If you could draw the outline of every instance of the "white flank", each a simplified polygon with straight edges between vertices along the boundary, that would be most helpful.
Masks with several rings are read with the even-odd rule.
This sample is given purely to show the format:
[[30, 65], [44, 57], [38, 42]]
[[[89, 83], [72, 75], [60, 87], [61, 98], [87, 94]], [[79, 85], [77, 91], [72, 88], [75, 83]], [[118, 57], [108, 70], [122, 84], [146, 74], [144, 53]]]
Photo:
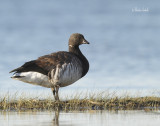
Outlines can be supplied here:
[[53, 85], [58, 85], [56, 84], [60, 85], [60, 87], [68, 86], [69, 85], [80, 79], [82, 75], [82, 66], [79, 60], [74, 60], [73, 62], [66, 64], [68, 63], [63, 64], [62, 67], [57, 66], [55, 73], [55, 74], [52, 73], [53, 72], [55, 71], [53, 69], [51, 73], [51, 75], [53, 75], [55, 76], [51, 76], [52, 80], [51, 78], [51, 83], [55, 84]]
[[[36, 85], [40, 85], [41, 86], [50, 88], [50, 87], [54, 85], [50, 83], [48, 79], [48, 76], [45, 75], [38, 72], [23, 72], [21, 73], [16, 73], [13, 75], [13, 79], [19, 80], [24, 82], [29, 83]], [[18, 78], [14, 78], [14, 76], [22, 76]]]

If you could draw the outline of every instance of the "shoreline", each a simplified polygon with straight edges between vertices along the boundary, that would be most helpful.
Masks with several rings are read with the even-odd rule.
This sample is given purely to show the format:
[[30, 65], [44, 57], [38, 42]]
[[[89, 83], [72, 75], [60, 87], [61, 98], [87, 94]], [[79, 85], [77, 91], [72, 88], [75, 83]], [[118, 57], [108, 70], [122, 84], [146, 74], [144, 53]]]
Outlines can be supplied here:
[[82, 94], [74, 94], [71, 98], [67, 97], [60, 100], [62, 101], [58, 102], [55, 102], [52, 96], [44, 99], [42, 99], [38, 97], [29, 97], [25, 96], [17, 97], [17, 93], [11, 96], [8, 94], [3, 95], [5, 96], [0, 95], [0, 110], [3, 111], [14, 111], [39, 110], [54, 110], [58, 107], [62, 110], [66, 111], [71, 110], [119, 110], [145, 110], [143, 109], [153, 110], [160, 109], [160, 97], [156, 96], [147, 96], [143, 97], [137, 96], [133, 97], [128, 95], [120, 96], [113, 95], [103, 92], [99, 93], [96, 93], [88, 94], [85, 96], [81, 97]]

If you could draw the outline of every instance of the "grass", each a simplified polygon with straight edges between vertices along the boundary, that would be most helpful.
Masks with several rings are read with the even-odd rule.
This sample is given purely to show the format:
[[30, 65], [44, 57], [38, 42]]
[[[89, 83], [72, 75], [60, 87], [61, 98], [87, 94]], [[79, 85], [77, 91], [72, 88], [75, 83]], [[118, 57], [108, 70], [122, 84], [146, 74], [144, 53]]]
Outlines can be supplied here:
[[41, 99], [39, 95], [39, 97], [29, 97], [24, 94], [23, 93], [19, 95], [17, 92], [12, 95], [11, 96], [10, 93], [3, 94], [5, 95], [0, 95], [0, 110], [7, 111], [14, 110], [18, 111], [35, 110], [55, 110], [57, 106], [66, 111], [71, 110], [127, 110], [152, 109], [159, 109], [160, 105], [160, 97], [154, 96], [147, 96], [143, 97], [137, 96], [134, 97], [127, 94], [123, 94], [122, 96], [117, 96], [115, 92], [110, 93], [103, 91], [105, 92], [100, 92], [92, 93], [86, 92], [86, 94], [82, 93], [74, 93], [76, 94], [71, 97], [67, 96], [64, 98], [59, 102], [55, 102], [53, 98], [53, 96], [49, 96], [43, 99]]

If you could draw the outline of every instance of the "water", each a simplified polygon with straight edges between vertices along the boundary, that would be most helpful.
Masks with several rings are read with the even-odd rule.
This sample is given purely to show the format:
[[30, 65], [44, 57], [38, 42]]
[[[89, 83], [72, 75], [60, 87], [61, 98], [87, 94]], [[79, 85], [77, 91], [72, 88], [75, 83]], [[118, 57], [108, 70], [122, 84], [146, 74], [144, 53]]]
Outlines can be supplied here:
[[159, 111], [147, 112], [139, 110], [140, 111], [116, 111], [118, 112], [112, 111], [88, 111], [80, 112], [82, 111], [72, 112], [62, 112], [58, 113], [50, 112], [43, 111], [45, 112], [0, 112], [0, 120], [1, 126], [22, 126], [20, 125], [29, 126], [36, 126], [34, 125], [43, 126], [72, 126], [70, 125], [77, 126], [83, 125], [88, 126], [159, 126], [160, 120], [160, 113]]
[[[153, 2], [149, 0], [133, 1], [127, 0], [116, 1], [110, 0], [92, 0], [79, 1], [69, 0], [68, 1], [62, 0], [61, 1], [51, 0], [43, 1], [45, 0], [6, 0], [4, 1], [0, 0], [0, 44], [1, 42], [0, 51], [0, 88], [3, 90], [9, 90], [14, 89], [18, 90], [31, 89], [43, 89], [40, 87], [34, 86], [10, 79], [11, 74], [7, 73], [11, 70], [23, 64], [24, 62], [35, 59], [40, 56], [61, 50], [68, 50], [67, 44], [69, 36], [73, 33], [76, 32], [82, 33], [91, 44], [81, 46], [82, 51], [88, 59], [90, 63], [90, 69], [88, 74], [82, 79], [64, 90], [75, 88], [86, 89], [131, 89], [160, 89], [160, 77], [159, 79], [160, 71], [160, 48], [160, 39], [159, 35], [160, 29], [160, 9], [159, 7], [160, 1], [156, 0]], [[149, 12], [131, 12], [134, 7], [140, 8], [138, 9], [148, 8]]]

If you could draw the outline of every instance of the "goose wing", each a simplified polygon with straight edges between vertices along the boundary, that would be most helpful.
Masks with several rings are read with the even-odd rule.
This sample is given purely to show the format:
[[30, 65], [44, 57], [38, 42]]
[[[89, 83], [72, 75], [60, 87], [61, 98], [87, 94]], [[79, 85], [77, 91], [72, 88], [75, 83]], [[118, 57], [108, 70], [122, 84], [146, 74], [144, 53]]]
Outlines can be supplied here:
[[12, 72], [18, 73], [23, 72], [27, 72], [32, 71], [41, 73], [45, 75], [48, 75], [49, 72], [57, 67], [57, 64], [60, 68], [63, 64], [66, 64], [71, 63], [76, 56], [74, 54], [67, 52], [58, 52], [56, 53], [52, 53], [49, 55], [42, 56], [40, 57], [36, 60], [34, 60], [27, 62], [23, 65], [22, 66], [11, 71], [10, 70], [10, 74]]

